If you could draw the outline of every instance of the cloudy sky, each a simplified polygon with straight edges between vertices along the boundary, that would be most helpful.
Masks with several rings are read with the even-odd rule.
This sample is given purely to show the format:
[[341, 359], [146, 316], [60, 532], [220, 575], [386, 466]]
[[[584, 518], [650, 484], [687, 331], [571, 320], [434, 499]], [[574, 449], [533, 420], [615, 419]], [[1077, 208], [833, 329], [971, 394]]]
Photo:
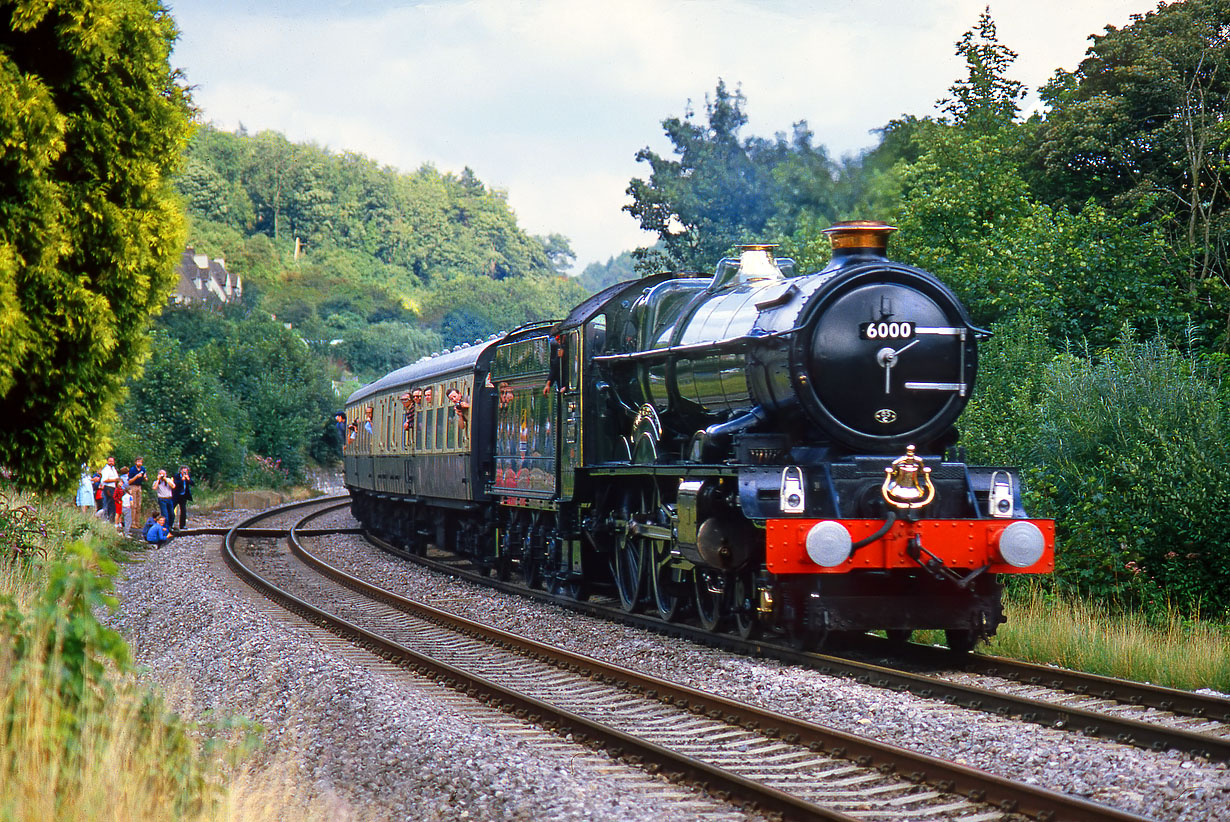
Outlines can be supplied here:
[[[745, 93], [750, 123], [743, 135], [772, 136], [802, 119], [836, 157], [874, 145], [872, 130], [905, 113], [926, 116], [964, 69], [953, 44], [975, 24], [987, 0], [166, 0], [182, 32], [171, 62], [185, 71], [204, 119], [224, 129], [278, 130], [294, 141], [311, 141], [335, 151], [355, 151], [408, 172], [426, 163], [448, 172], [470, 166], [484, 183], [505, 190], [522, 226], [534, 234], [562, 233], [571, 240], [580, 267], [652, 241], [622, 209], [629, 179], [648, 173], [633, 157], [642, 146], [668, 153], [660, 122], [684, 113], [689, 101], [699, 113], [720, 77]], [[1034, 90], [1058, 68], [1075, 68], [1092, 35], [1156, 8], [1157, 0], [991, 0], [1000, 41], [1020, 54], [1011, 75]]]

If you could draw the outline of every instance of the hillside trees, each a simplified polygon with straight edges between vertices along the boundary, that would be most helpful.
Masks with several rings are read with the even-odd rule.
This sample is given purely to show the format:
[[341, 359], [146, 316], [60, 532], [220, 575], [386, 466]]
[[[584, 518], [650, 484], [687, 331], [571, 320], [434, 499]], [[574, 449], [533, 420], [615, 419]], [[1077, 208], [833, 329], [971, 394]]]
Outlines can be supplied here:
[[[337, 154], [312, 144], [292, 143], [278, 132], [232, 133], [201, 125], [189, 146], [187, 169], [180, 182], [194, 219], [224, 223], [246, 235], [263, 234], [277, 245], [293, 246], [296, 240], [310, 252], [332, 248], [358, 252], [386, 267], [381, 274], [401, 290], [442, 278], [474, 273], [497, 278], [555, 273], [553, 263], [572, 255], [563, 237], [534, 238], [520, 229], [503, 193], [486, 187], [469, 168], [458, 174], [442, 173], [427, 165], [407, 174], [352, 153]], [[207, 185], [212, 197], [198, 199], [194, 193]]]
[[504, 194], [483, 184], [469, 168], [458, 174], [441, 173], [428, 165], [406, 174], [353, 153], [336, 154], [314, 145], [293, 143], [275, 132], [231, 134], [203, 125], [190, 142], [186, 167], [177, 184], [188, 202], [192, 241], [213, 254], [222, 254], [242, 276], [251, 298], [282, 321], [291, 323], [308, 339], [331, 346], [326, 350], [367, 381], [442, 344], [451, 346], [529, 321], [562, 316], [584, 293], [561, 273], [576, 259], [566, 238], [556, 235], [541, 238], [528, 235], [518, 226]]
[[61, 487], [77, 479], [77, 466], [98, 447], [126, 381], [146, 353], [145, 328], [150, 316], [161, 308], [173, 282], [173, 267], [183, 244], [183, 218], [166, 178], [177, 166], [188, 132], [188, 95], [167, 63], [176, 28], [161, 3], [154, 0], [82, 0], [69, 4], [8, 0], [0, 5], [0, 459], [22, 485], [39, 490]]
[[579, 275], [578, 280], [583, 287], [590, 293], [596, 293], [609, 286], [619, 282], [636, 278], [635, 259], [631, 251], [625, 251], [619, 255], [608, 259], [605, 263], [594, 262], [589, 264]]
[[1074, 72], [1060, 71], [1042, 93], [1050, 111], [1031, 137], [1030, 183], [1044, 200], [1058, 204], [1079, 204], [1092, 197], [1120, 216], [1141, 213], [1165, 226], [1166, 236], [1184, 262], [1176, 286], [1187, 292], [1209, 329], [1210, 341], [1219, 340], [1223, 351], [1230, 345], [1230, 118], [1230, 0], [1186, 0], [1134, 18], [1130, 25], [1095, 36], [1085, 58]]
[[301, 479], [310, 455], [333, 458], [326, 425], [334, 410], [335, 400], [324, 363], [298, 334], [260, 312], [235, 309], [217, 312], [181, 308], [168, 310], [152, 334], [153, 355], [141, 378], [133, 382], [129, 397], [121, 405], [115, 453], [123, 464], [142, 454], [153, 464], [173, 470], [180, 464], [189, 464], [200, 478], [214, 485], [239, 482], [260, 466], [252, 461], [255, 454], [278, 464], [287, 481]]

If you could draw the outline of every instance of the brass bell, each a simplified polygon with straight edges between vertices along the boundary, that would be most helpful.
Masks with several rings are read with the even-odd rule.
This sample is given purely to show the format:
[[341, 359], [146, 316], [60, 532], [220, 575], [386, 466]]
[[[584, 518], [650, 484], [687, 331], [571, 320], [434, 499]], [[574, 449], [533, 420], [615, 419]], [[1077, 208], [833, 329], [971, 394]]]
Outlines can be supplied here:
[[886, 476], [881, 488], [883, 498], [891, 506], [903, 510], [923, 508], [935, 499], [935, 489], [930, 478], [931, 469], [923, 464], [923, 460], [914, 454], [915, 446], [909, 444], [905, 455], [893, 461], [891, 465], [885, 468]]

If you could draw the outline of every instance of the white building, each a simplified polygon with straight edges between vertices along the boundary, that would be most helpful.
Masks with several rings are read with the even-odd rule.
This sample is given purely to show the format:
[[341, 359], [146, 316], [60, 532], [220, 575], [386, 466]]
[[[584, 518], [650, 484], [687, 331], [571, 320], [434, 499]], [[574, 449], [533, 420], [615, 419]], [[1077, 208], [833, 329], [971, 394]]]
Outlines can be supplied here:
[[171, 304], [180, 305], [208, 306], [239, 301], [242, 296], [242, 284], [240, 276], [227, 271], [224, 260], [220, 258], [210, 260], [207, 255], [197, 255], [192, 247], [188, 247], [182, 256], [178, 268], [179, 280], [170, 299]]

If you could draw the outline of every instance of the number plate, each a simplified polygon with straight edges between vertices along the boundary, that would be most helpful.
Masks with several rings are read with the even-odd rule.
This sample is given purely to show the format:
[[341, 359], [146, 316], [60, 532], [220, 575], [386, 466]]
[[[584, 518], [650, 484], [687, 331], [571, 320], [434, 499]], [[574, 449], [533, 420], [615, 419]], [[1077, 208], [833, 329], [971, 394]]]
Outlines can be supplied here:
[[861, 323], [859, 327], [859, 338], [866, 340], [901, 340], [914, 338], [916, 329], [915, 324], [907, 321], [886, 321]]

